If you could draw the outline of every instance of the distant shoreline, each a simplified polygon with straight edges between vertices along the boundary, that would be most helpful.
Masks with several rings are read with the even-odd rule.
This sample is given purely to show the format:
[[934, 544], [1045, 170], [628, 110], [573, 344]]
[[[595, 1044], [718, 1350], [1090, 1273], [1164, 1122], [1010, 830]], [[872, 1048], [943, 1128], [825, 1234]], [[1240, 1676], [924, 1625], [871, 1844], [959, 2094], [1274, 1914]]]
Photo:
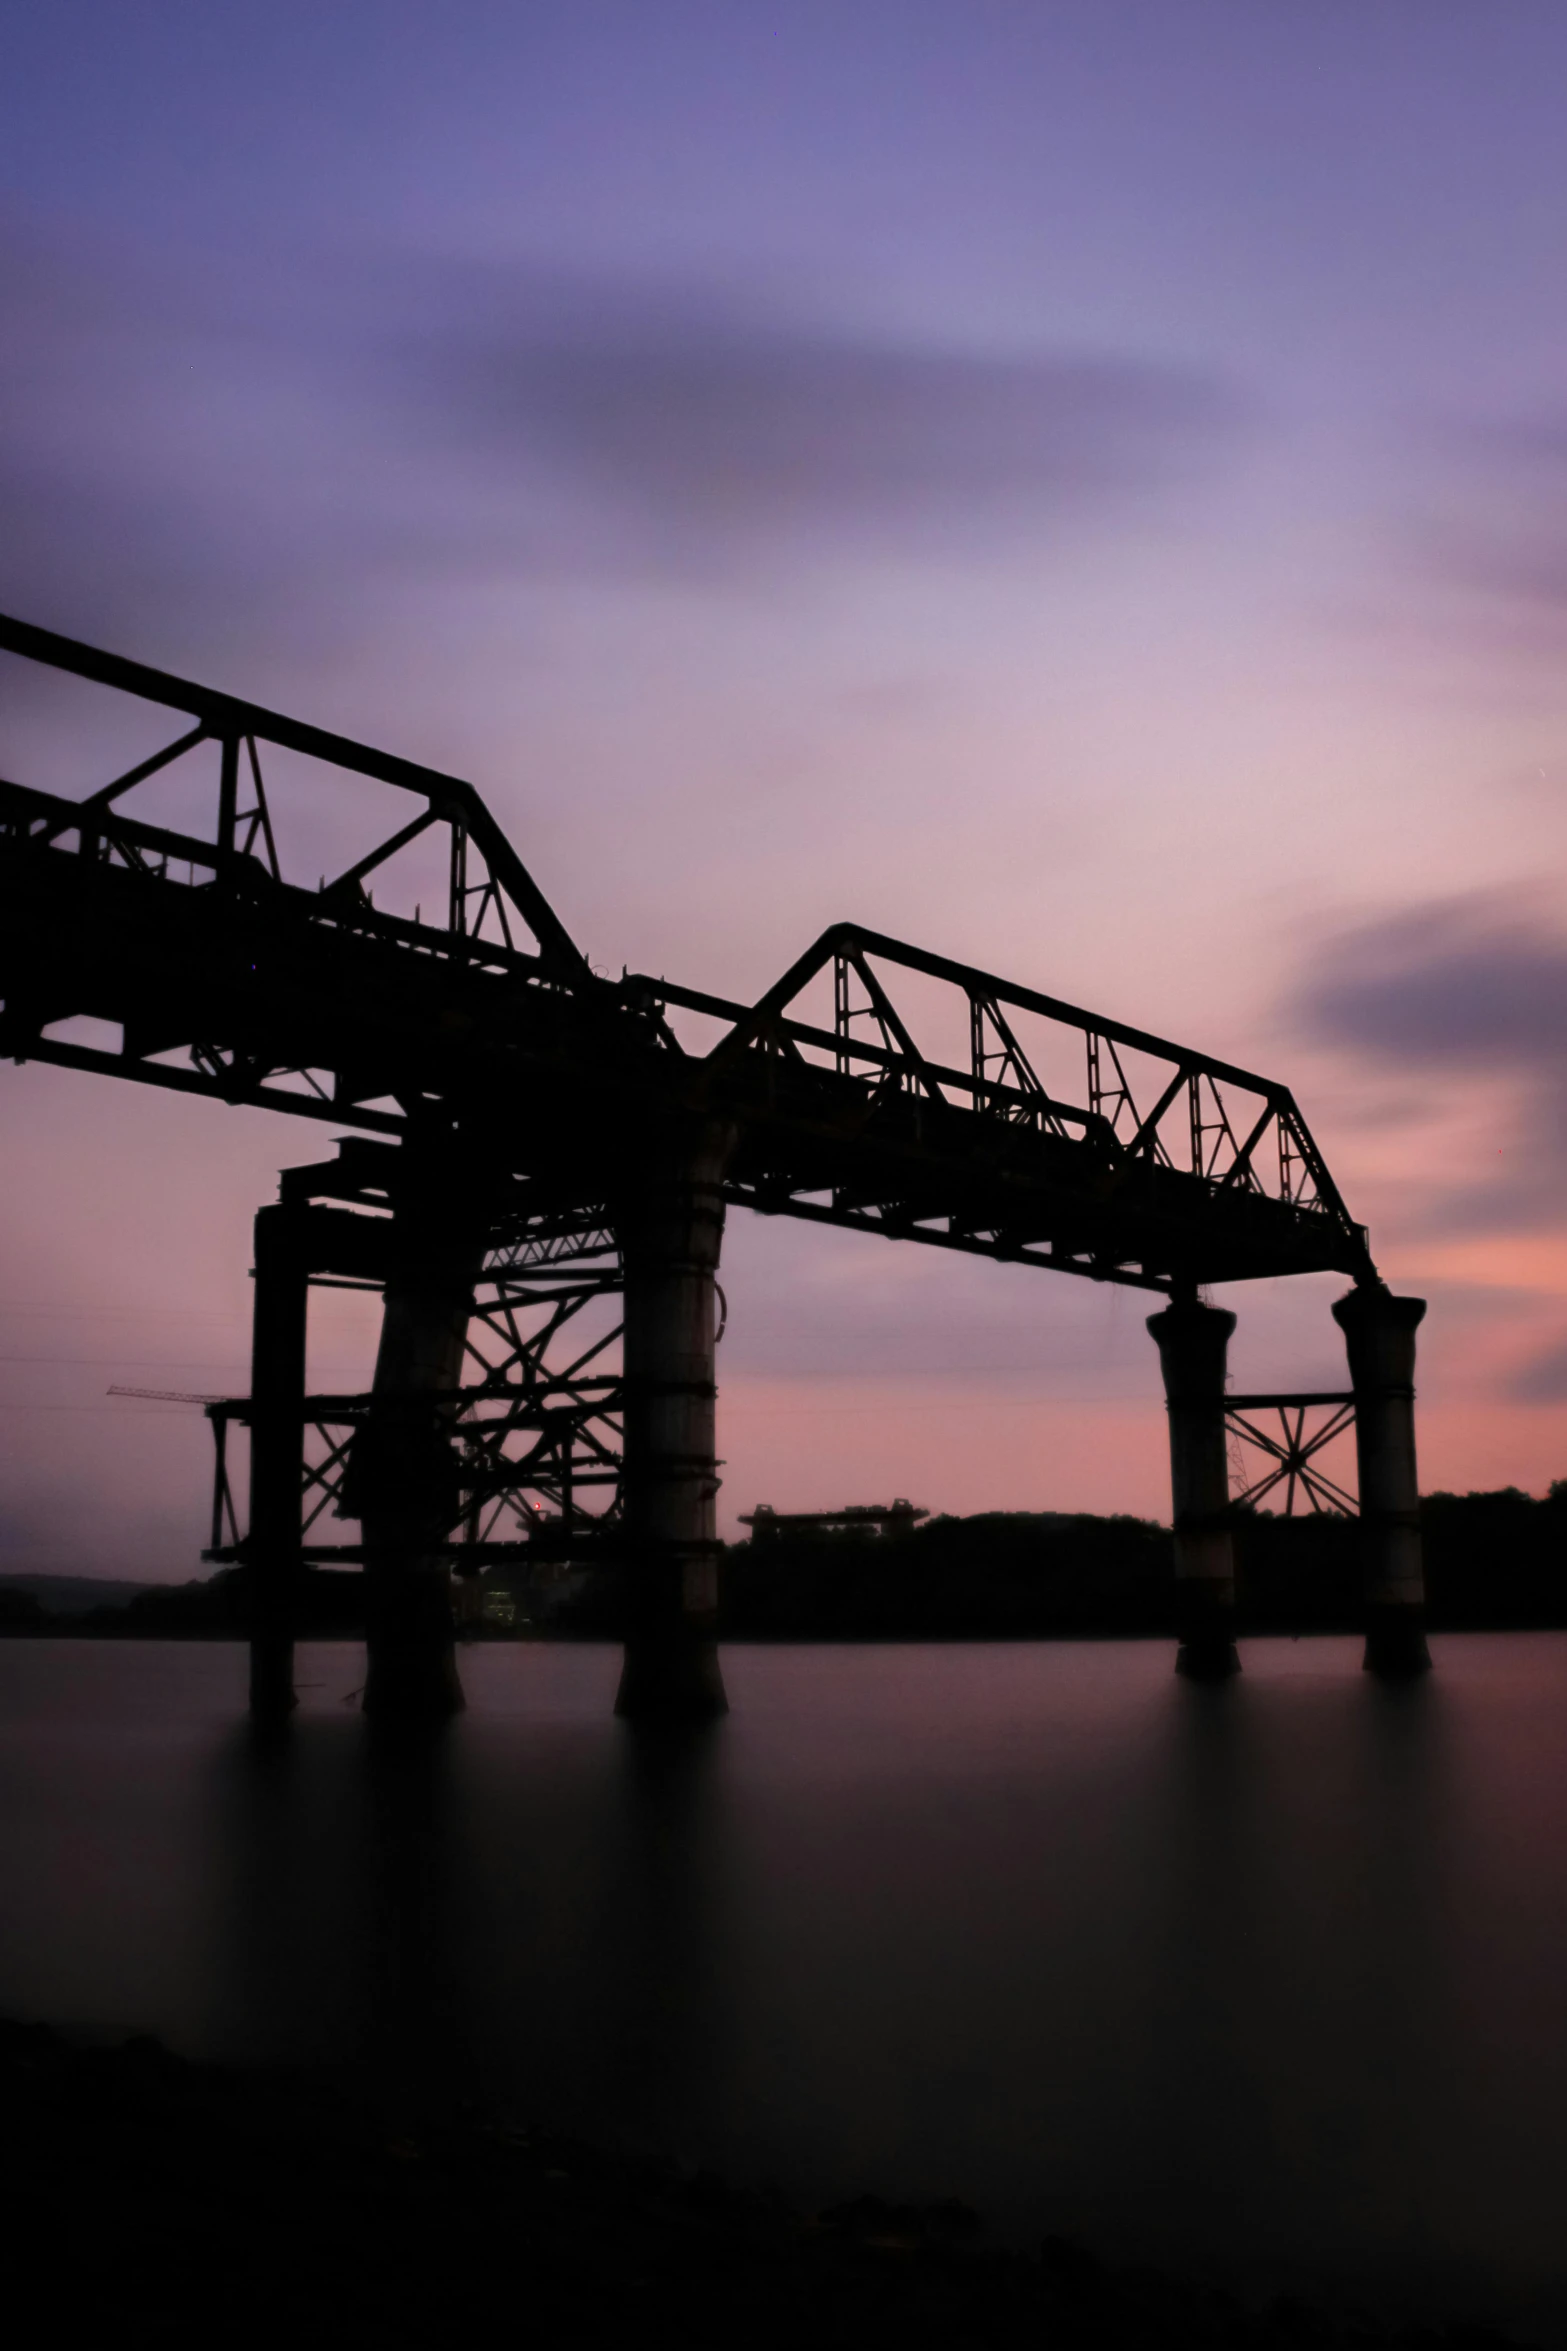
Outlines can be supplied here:
[[[1170, 1530], [1125, 1514], [991, 1513], [937, 1518], [895, 1537], [856, 1530], [770, 1537], [729, 1546], [720, 1565], [720, 1638], [739, 1643], [1173, 1638], [1175, 1629]], [[1430, 1628], [1437, 1632], [1567, 1630], [1567, 1482], [1558, 1482], [1543, 1500], [1516, 1491], [1427, 1496], [1421, 1505]], [[128, 1580], [0, 1575], [0, 1636], [244, 1639], [249, 1626], [245, 1572], [234, 1567], [188, 1584], [134, 1586]], [[1358, 1526], [1347, 1518], [1235, 1514], [1240, 1637], [1354, 1634], [1362, 1623]], [[611, 1572], [586, 1566], [523, 1584], [514, 1597], [520, 1622], [474, 1627], [479, 1639], [613, 1640], [621, 1620], [619, 1589]], [[300, 1638], [363, 1637], [362, 1581], [358, 1573], [311, 1568], [301, 1587]]]
[[[769, 1634], [721, 1631], [718, 1638], [721, 1649], [818, 1648], [945, 1648], [1174, 1643], [1174, 1632], [1117, 1628], [1037, 1632], [836, 1632]], [[106, 1627], [63, 1619], [25, 1628], [0, 1624], [0, 1638], [21, 1644], [162, 1643], [246, 1646], [249, 1636], [241, 1629], [168, 1628], [144, 1625]], [[623, 1636], [613, 1632], [524, 1629], [459, 1640], [459, 1650], [524, 1648], [619, 1647]], [[1467, 1624], [1440, 1623], [1427, 1618], [1426, 1631], [1435, 1638], [1503, 1637], [1567, 1632], [1567, 1622]], [[1348, 1622], [1292, 1632], [1266, 1626], [1238, 1625], [1236, 1641], [1303, 1642], [1360, 1638], [1365, 1624]], [[363, 1641], [363, 1630], [310, 1630], [298, 1634], [299, 1643], [353, 1644]]]

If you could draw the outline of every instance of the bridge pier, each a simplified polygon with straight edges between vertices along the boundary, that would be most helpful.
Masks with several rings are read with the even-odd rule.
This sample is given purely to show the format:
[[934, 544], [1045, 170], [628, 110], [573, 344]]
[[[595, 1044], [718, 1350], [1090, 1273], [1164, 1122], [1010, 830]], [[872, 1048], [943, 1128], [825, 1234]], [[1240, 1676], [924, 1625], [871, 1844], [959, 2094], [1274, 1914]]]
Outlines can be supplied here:
[[1387, 1678], [1406, 1678], [1430, 1669], [1424, 1625], [1424, 1582], [1414, 1424], [1415, 1333], [1427, 1307], [1423, 1299], [1393, 1296], [1381, 1283], [1365, 1283], [1336, 1302], [1332, 1310], [1345, 1335], [1355, 1401], [1366, 1630], [1364, 1669]]
[[665, 1137], [649, 1155], [645, 1174], [619, 1206], [624, 1275], [623, 1371], [625, 1402], [623, 1481], [626, 1646], [615, 1711], [634, 1719], [702, 1720], [728, 1711], [717, 1650], [715, 1286], [725, 1216], [721, 1185], [733, 1131], [715, 1121], [683, 1136]]
[[277, 1719], [295, 1708], [294, 1649], [302, 1568], [300, 1494], [303, 1471], [309, 1254], [307, 1217], [284, 1202], [263, 1207], [255, 1218], [250, 1460], [250, 1515], [246, 1559], [249, 1575], [250, 1655], [249, 1709], [258, 1718]]
[[459, 1511], [458, 1461], [437, 1401], [461, 1385], [466, 1334], [483, 1245], [470, 1240], [461, 1203], [439, 1194], [402, 1200], [396, 1205], [369, 1419], [354, 1443], [351, 1498], [364, 1532], [367, 1667], [362, 1709], [374, 1717], [412, 1721], [442, 1720], [462, 1710], [464, 1699], [456, 1663], [454, 1618], [445, 1538]]
[[1240, 1670], [1235, 1640], [1235, 1584], [1224, 1404], [1227, 1342], [1235, 1327], [1235, 1315], [1187, 1296], [1149, 1318], [1147, 1327], [1158, 1344], [1167, 1400], [1171, 1462], [1178, 1640], [1176, 1671], [1193, 1679], [1220, 1680]]

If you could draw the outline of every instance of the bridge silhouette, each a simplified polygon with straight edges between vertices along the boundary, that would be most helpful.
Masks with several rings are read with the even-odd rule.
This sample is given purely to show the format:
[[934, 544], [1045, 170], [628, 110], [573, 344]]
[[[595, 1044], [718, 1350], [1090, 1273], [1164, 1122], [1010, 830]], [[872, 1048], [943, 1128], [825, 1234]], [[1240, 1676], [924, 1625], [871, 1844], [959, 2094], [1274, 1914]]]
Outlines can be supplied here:
[[[599, 1558], [620, 1571], [626, 1649], [617, 1705], [628, 1715], [701, 1715], [724, 1707], [717, 1649], [716, 1280], [727, 1208], [786, 1216], [1151, 1292], [1170, 1426], [1179, 1669], [1198, 1678], [1234, 1671], [1235, 1581], [1227, 1429], [1273, 1456], [1239, 1501], [1286, 1484], [1320, 1507], [1351, 1500], [1313, 1461], [1327, 1437], [1355, 1424], [1369, 1667], [1395, 1675], [1426, 1665], [1413, 1425], [1414, 1334], [1424, 1303], [1389, 1293], [1288, 1088], [1226, 1062], [849, 923], [833, 926], [751, 1006], [653, 976], [594, 971], [471, 784], [4, 616], [0, 650], [182, 723], [80, 799], [0, 780], [0, 1053], [328, 1122], [342, 1130], [331, 1158], [282, 1172], [279, 1199], [256, 1214], [251, 1394], [208, 1405], [217, 1444], [210, 1559], [243, 1562], [251, 1596], [251, 1704], [264, 1715], [293, 1706], [293, 1643], [307, 1569], [349, 1563], [365, 1571], [368, 1710], [417, 1717], [459, 1706], [449, 1575]], [[1344, 1392], [1236, 1398], [1225, 1391], [1231, 1314], [1202, 1297], [1208, 1285], [1329, 1272], [1352, 1284], [1333, 1310], [1347, 1337], [1351, 1386]], [[383, 1315], [372, 1388], [349, 1396], [306, 1391], [307, 1298], [323, 1282], [378, 1291]], [[104, 721], [82, 714], [81, 757], [101, 761]], [[329, 874], [323, 845], [352, 836], [366, 846]], [[241, 1509], [235, 1430], [248, 1435], [248, 1512]]]

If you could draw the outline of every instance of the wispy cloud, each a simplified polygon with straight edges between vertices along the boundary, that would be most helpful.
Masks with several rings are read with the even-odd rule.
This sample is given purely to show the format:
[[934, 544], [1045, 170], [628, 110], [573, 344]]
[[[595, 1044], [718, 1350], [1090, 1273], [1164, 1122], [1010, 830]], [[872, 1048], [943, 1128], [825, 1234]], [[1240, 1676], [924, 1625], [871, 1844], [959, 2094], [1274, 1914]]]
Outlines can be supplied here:
[[635, 546], [675, 565], [718, 547], [751, 551], [870, 543], [964, 549], [1046, 538], [1054, 527], [1112, 522], [1208, 465], [1245, 415], [1237, 394], [1213, 379], [1130, 356], [1066, 352], [982, 353], [858, 330], [784, 306], [673, 287], [654, 292], [610, 282], [574, 285], [540, 275], [465, 285], [442, 334], [409, 342], [395, 389], [417, 394], [419, 422], [433, 445], [459, 446], [495, 480], [544, 465], [616, 517]]
[[1558, 662], [1567, 636], [1567, 408], [1539, 408], [1509, 416], [1475, 414], [1462, 419], [1418, 420], [1402, 433], [1392, 464], [1401, 486], [1396, 541], [1406, 582], [1413, 580], [1442, 641], [1490, 664], [1499, 655]]
[[1534, 901], [1496, 890], [1430, 904], [1361, 926], [1316, 955], [1296, 986], [1293, 1011], [1313, 1039], [1379, 1066], [1447, 1081], [1508, 1079], [1516, 1084], [1518, 1108], [1504, 1175], [1479, 1183], [1458, 1177], [1442, 1191], [1441, 1224], [1450, 1231], [1542, 1227], [1567, 1220], [1567, 937], [1550, 925]]
[[1514, 1373], [1507, 1383], [1506, 1392], [1511, 1401], [1528, 1404], [1554, 1404], [1567, 1401], [1567, 1337], [1528, 1358]]
[[880, 554], [904, 561], [982, 561], [1125, 525], [1213, 465], [1244, 422], [1244, 403], [1223, 382], [1131, 354], [1038, 350], [998, 355], [850, 327], [783, 299], [475, 264], [305, 262], [287, 274], [203, 256], [101, 255], [12, 226], [0, 234], [0, 597], [65, 625], [106, 630], [166, 610], [184, 633], [221, 608], [244, 630], [322, 616], [383, 585], [425, 581], [766, 574], [780, 565]]

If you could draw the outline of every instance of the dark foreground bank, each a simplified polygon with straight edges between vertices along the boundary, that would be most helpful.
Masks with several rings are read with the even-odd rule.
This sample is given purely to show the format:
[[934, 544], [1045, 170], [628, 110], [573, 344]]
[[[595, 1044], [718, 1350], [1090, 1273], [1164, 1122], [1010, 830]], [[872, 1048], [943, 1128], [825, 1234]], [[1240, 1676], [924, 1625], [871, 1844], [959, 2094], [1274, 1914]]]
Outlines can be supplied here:
[[51, 2337], [102, 2328], [119, 2343], [277, 2340], [284, 2334], [340, 2344], [459, 2343], [502, 2328], [540, 2345], [667, 2338], [689, 2344], [1172, 2346], [1502, 2346], [1507, 2339], [1478, 2327], [1394, 2328], [1289, 2302], [1258, 2313], [1191, 2282], [1103, 2267], [1073, 2247], [1048, 2243], [1036, 2257], [985, 2247], [976, 2218], [959, 2204], [896, 2208], [871, 2197], [810, 2217], [774, 2196], [478, 2115], [394, 2111], [344, 2074], [240, 2071], [188, 2064], [146, 2039], [112, 2049], [83, 2049], [42, 2026], [0, 2025], [0, 2116], [11, 2295], [47, 2312]]

